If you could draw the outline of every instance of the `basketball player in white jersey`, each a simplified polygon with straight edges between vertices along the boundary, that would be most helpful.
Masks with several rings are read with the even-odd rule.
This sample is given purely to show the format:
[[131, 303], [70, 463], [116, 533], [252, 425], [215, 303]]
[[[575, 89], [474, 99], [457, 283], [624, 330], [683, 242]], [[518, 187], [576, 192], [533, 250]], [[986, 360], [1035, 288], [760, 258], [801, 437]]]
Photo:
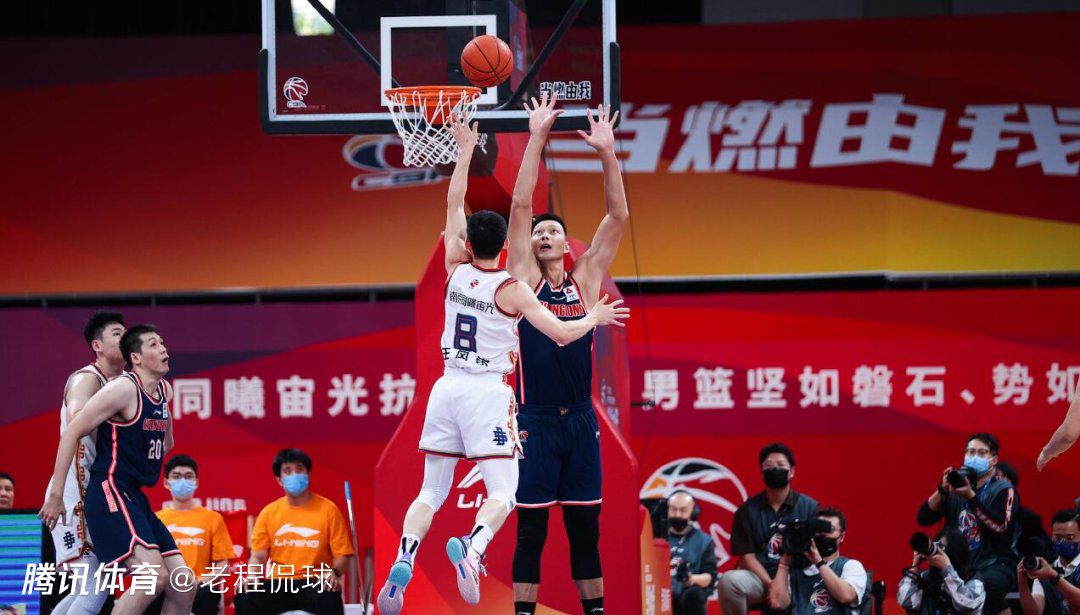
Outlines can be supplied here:
[[456, 463], [462, 458], [477, 462], [488, 492], [469, 535], [448, 541], [447, 550], [462, 598], [472, 606], [480, 602], [479, 579], [485, 549], [515, 506], [518, 472], [514, 391], [505, 382], [506, 375], [513, 371], [517, 345], [516, 322], [519, 315], [559, 344], [567, 344], [585, 335], [597, 325], [618, 325], [629, 316], [629, 309], [601, 297], [583, 319], [562, 322], [540, 304], [529, 287], [519, 283], [497, 265], [508, 231], [503, 217], [483, 210], [465, 219], [464, 202], [470, 161], [478, 137], [476, 124], [470, 127], [460, 120], [448, 127], [462, 150], [450, 181], [444, 237], [447, 278], [442, 346], [445, 370], [430, 392], [419, 449], [426, 454], [422, 490], [407, 511], [397, 558], [378, 597], [379, 613], [397, 615], [403, 606], [403, 593], [411, 578], [417, 548], [450, 490]]
[[[65, 385], [61, 410], [61, 435], [86, 402], [108, 382], [121, 374], [125, 363], [118, 345], [125, 329], [123, 315], [113, 312], [97, 312], [87, 322], [84, 328], [84, 338], [94, 354], [94, 362], [70, 374]], [[63, 522], [58, 522], [51, 531], [55, 547], [57, 568], [68, 567], [73, 564], [88, 565], [89, 574], [93, 576], [99, 565], [93, 550], [86, 524], [83, 503], [91, 465], [96, 457], [96, 432], [80, 439], [74, 460], [69, 468], [64, 490], [63, 500], [67, 515]], [[69, 594], [52, 610], [59, 615], [95, 615], [99, 613], [107, 597], [107, 591], [96, 591], [95, 583], [87, 583], [86, 591]]]

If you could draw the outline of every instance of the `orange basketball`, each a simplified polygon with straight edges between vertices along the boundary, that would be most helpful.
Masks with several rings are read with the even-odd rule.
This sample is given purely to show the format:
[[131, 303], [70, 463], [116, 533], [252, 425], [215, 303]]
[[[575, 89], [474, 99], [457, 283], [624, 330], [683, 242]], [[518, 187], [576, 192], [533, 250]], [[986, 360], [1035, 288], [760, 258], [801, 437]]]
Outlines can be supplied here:
[[509, 78], [513, 67], [513, 60], [511, 52], [508, 46], [504, 41], [493, 35], [481, 35], [471, 40], [465, 47], [461, 56], [461, 67], [464, 74], [469, 81], [477, 87], [486, 88], [501, 84]]

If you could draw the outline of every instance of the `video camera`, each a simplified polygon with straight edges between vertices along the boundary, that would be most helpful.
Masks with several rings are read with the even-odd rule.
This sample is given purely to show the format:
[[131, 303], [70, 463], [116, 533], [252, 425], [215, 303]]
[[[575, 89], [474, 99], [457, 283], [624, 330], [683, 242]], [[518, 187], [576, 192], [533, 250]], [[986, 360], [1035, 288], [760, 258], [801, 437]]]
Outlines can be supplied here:
[[795, 519], [783, 520], [776, 525], [782, 536], [781, 552], [789, 554], [801, 554], [809, 551], [814, 535], [821, 533], [829, 533], [833, 531], [833, 526], [828, 520], [814, 518], [806, 520]]
[[[1021, 561], [1021, 565], [1025, 571], [1032, 572], [1038, 570], [1041, 566], [1041, 564], [1038, 557], [1029, 555], [1022, 558]], [[1048, 563], [1051, 567], [1053, 569], [1059, 573], [1064, 573], [1064, 568], [1053, 566]]]

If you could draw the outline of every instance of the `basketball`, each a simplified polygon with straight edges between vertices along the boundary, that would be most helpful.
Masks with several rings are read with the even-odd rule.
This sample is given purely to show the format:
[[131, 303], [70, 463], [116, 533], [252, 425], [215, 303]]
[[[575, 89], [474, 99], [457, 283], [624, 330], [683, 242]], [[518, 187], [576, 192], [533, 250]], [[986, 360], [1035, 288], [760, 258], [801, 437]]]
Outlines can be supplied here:
[[461, 67], [464, 74], [469, 81], [477, 87], [486, 88], [501, 84], [509, 78], [513, 67], [513, 61], [511, 52], [507, 44], [498, 37], [491, 35], [481, 35], [471, 40], [465, 47], [461, 56]]

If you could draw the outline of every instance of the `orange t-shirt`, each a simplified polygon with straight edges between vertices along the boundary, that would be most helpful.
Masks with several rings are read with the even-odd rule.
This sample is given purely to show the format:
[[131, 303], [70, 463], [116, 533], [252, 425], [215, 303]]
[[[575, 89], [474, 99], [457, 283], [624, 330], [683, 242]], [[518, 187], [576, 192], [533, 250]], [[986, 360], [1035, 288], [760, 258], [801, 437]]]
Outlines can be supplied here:
[[[333, 557], [354, 554], [342, 512], [331, 500], [313, 493], [311, 498], [305, 505], [297, 507], [290, 506], [286, 495], [266, 506], [259, 514], [255, 522], [251, 539], [251, 551], [269, 550], [267, 567], [274, 566], [272, 577], [301, 577], [314, 571], [304, 569], [307, 565], [317, 570], [323, 563], [328, 567], [333, 566]], [[282, 571], [277, 567], [293, 565], [293, 574]]]
[[158, 517], [171, 533], [187, 565], [199, 576], [210, 574], [212, 562], [232, 559], [234, 555], [234, 547], [221, 513], [200, 507], [189, 510], [163, 509], [156, 513]]

